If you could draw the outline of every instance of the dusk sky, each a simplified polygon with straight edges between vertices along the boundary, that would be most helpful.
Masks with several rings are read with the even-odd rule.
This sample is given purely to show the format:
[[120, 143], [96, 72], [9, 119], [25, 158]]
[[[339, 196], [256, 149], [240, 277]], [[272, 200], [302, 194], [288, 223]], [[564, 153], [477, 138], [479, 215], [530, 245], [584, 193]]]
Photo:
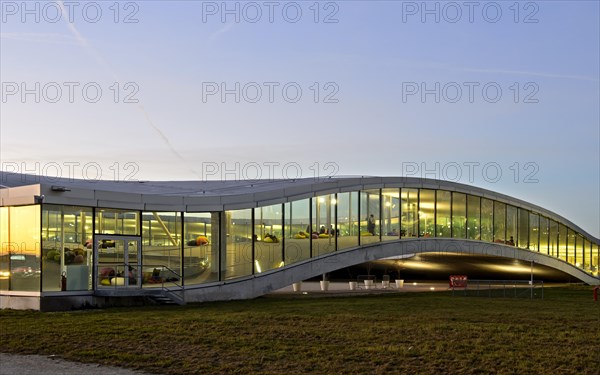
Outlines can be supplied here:
[[598, 1], [470, 2], [343, 1], [253, 2], [149, 1], [47, 2], [1, 1], [0, 71], [2, 84], [0, 156], [3, 170], [78, 178], [120, 180], [185, 180], [335, 176], [403, 176], [439, 178], [474, 185], [526, 200], [562, 215], [595, 236], [600, 237], [600, 9]]

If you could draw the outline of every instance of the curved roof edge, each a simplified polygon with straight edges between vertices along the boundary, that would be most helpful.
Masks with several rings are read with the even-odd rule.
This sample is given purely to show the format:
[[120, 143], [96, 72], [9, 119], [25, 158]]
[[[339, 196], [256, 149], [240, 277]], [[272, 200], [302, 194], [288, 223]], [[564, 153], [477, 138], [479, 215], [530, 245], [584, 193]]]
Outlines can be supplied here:
[[412, 188], [439, 189], [469, 194], [495, 200], [539, 213], [573, 229], [599, 245], [600, 240], [579, 226], [560, 215], [542, 207], [520, 199], [486, 189], [460, 183], [442, 180], [410, 177], [377, 177], [367, 176], [321, 178], [218, 181], [214, 180], [198, 181], [122, 181], [90, 180], [21, 174], [0, 171], [0, 206], [34, 204], [43, 196], [43, 203], [154, 211], [181, 211], [190, 212], [217, 211], [250, 208], [282, 203], [321, 195], [361, 190], [385, 188]]

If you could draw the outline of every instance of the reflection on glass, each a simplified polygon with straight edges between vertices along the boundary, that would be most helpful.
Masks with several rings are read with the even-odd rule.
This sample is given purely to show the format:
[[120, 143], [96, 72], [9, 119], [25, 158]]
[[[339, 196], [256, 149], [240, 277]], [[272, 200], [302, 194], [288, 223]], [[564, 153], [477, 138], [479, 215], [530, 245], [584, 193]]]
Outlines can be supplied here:
[[518, 245], [520, 248], [527, 249], [529, 246], [529, 211], [519, 208], [518, 211]]
[[184, 273], [184, 283], [188, 285], [219, 281], [219, 241], [220, 237], [219, 230], [219, 212], [213, 212], [211, 213], [184, 213], [184, 238], [183, 242], [184, 250], [183, 255]]
[[142, 252], [144, 266], [149, 267], [166, 266], [173, 272], [181, 277], [182, 273], [181, 264], [181, 213], [177, 212], [144, 212], [142, 215], [142, 239], [143, 243]]
[[506, 209], [506, 243], [510, 245], [515, 246], [517, 240], [518, 216], [516, 207], [507, 204]]
[[380, 197], [378, 188], [373, 190], [361, 191], [360, 194], [360, 199], [361, 225], [361, 245], [367, 243], [378, 242], [380, 239], [380, 229], [381, 225], [380, 218]]
[[113, 209], [102, 209], [96, 209], [95, 228], [96, 234], [108, 234], [131, 235], [135, 236], [140, 235], [139, 216], [139, 211], [132, 211]]
[[238, 277], [251, 275], [253, 271], [252, 242], [252, 209], [243, 209], [239, 210], [225, 211], [225, 226], [226, 240], [223, 253], [221, 254], [222, 258], [221, 263], [223, 268], [222, 272], [224, 280]]
[[559, 258], [565, 261], [567, 261], [567, 242], [568, 238], [567, 233], [567, 228], [563, 224], [559, 224]]
[[338, 249], [345, 249], [358, 246], [359, 227], [358, 206], [358, 192], [346, 192], [337, 195], [338, 223]]
[[466, 238], [466, 194], [452, 192], [452, 238]]
[[314, 257], [335, 251], [335, 238], [333, 234], [334, 232], [335, 216], [335, 206], [336, 200], [334, 194], [314, 197], [312, 203], [312, 225], [313, 231], [312, 238], [312, 256]]
[[550, 220], [549, 223], [549, 254], [555, 257], [559, 257], [558, 248], [558, 224], [555, 220]]
[[29, 206], [23, 206], [3, 208], [1, 218], [3, 227], [0, 232], [2, 236], [1, 243], [2, 250], [0, 263], [2, 272], [0, 278], [3, 279], [2, 286], [12, 291], [40, 291], [40, 231], [41, 227], [40, 216], [40, 205], [33, 205]]
[[451, 194], [449, 191], [439, 190], [436, 193], [436, 207], [436, 237], [451, 237]]
[[549, 235], [548, 220], [546, 217], [540, 216], [539, 219], [539, 252], [546, 254], [549, 254], [549, 250], [548, 247], [549, 243], [548, 241]]
[[580, 235], [578, 233], [575, 237], [576, 248], [575, 253], [575, 257], [574, 262], [576, 266], [582, 268], [584, 263], [583, 259], [584, 251], [585, 251], [584, 246], [583, 237]]
[[431, 237], [435, 236], [435, 191], [427, 189], [421, 189], [419, 196], [419, 237]]
[[285, 204], [285, 236], [286, 236], [284, 253], [285, 255], [285, 265], [289, 265], [310, 258], [311, 235], [311, 226], [309, 214], [309, 210], [310, 198], [297, 201], [289, 202]]
[[401, 237], [416, 237], [418, 234], [418, 222], [419, 218], [418, 213], [418, 189], [402, 188], [401, 193], [402, 206], [401, 213], [402, 217], [401, 218], [402, 225], [401, 232]]
[[254, 267], [255, 273], [259, 273], [283, 266], [282, 249], [283, 230], [282, 221], [282, 204], [277, 204], [269, 206], [256, 208], [254, 217], [255, 247], [255, 254]]
[[600, 272], [600, 254], [599, 245], [594, 243], [592, 243], [592, 248], [591, 265], [592, 271], [596, 277], [597, 276], [598, 276]]
[[9, 231], [9, 207], [0, 207], [0, 290], [6, 291], [9, 290], [10, 272], [10, 255], [9, 248], [10, 250]]
[[400, 236], [400, 194], [399, 189], [382, 189], [382, 212], [383, 216], [382, 223], [382, 240], [385, 241], [398, 239]]
[[493, 239], [493, 201], [482, 197], [481, 202], [481, 241], [487, 241], [491, 242]]
[[481, 212], [480, 203], [481, 198], [476, 196], [468, 195], [467, 198], [467, 239], [478, 240], [481, 238], [480, 229], [480, 216]]
[[494, 242], [501, 243], [506, 243], [505, 222], [506, 218], [505, 215], [506, 205], [500, 202], [494, 201], [494, 217], [493, 215], [494, 223]]
[[[42, 291], [57, 291], [92, 290], [93, 251], [92, 232], [93, 214], [91, 208], [83, 207], [52, 205], [44, 205], [42, 212]], [[61, 278], [64, 274], [68, 282], [63, 286]]]
[[530, 232], [529, 237], [529, 249], [538, 251], [539, 247], [539, 214], [530, 213], [529, 218], [529, 228]]
[[569, 228], [567, 228], [567, 262], [571, 264], [575, 264], [575, 259], [576, 239], [576, 233], [572, 230]]

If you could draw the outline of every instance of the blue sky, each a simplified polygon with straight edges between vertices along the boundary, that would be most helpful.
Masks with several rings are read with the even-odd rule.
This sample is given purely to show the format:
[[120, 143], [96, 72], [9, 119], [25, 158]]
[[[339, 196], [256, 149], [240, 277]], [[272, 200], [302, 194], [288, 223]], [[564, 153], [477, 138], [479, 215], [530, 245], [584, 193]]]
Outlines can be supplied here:
[[[118, 3], [118, 15], [113, 1], [72, 2], [73, 18], [71, 23], [65, 5], [57, 21], [58, 2], [23, 2], [1, 1], [0, 69], [2, 86], [0, 155], [3, 169], [95, 178], [99, 170], [106, 179], [188, 179], [341, 175], [398, 175], [446, 178], [469, 183], [530, 201], [567, 217], [597, 237], [600, 233], [600, 108], [599, 5], [598, 1], [474, 2], [472, 17], [463, 2], [341, 1], [272, 2], [273, 20], [265, 2], [139, 1]], [[103, 91], [97, 102], [92, 104], [80, 89], [84, 86]], [[221, 95], [221, 89], [234, 90], [239, 83], [239, 103], [233, 94]], [[222, 8], [239, 9], [239, 22]], [[33, 94], [21, 95], [23, 88], [39, 92], [39, 104]], [[67, 87], [74, 89], [71, 103]], [[63, 96], [54, 95], [58, 85]], [[302, 97], [294, 98], [299, 87]]]

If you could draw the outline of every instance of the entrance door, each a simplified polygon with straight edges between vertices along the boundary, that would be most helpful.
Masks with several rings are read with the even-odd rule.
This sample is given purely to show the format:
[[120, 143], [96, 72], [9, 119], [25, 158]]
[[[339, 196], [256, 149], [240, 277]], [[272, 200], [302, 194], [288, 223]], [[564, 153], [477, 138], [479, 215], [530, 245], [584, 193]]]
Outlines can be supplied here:
[[123, 236], [95, 235], [96, 257], [96, 280], [95, 287], [98, 289], [117, 288], [121, 289], [126, 288], [141, 288], [141, 253], [140, 238], [133, 236]]

